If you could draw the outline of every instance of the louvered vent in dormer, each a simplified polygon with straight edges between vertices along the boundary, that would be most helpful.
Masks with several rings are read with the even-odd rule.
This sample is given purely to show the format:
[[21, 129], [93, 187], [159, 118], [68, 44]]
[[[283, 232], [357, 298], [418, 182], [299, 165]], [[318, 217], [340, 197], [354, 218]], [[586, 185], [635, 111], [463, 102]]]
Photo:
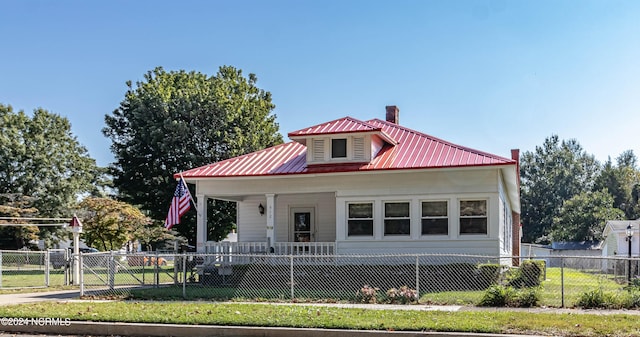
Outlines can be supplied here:
[[313, 142], [313, 153], [312, 160], [315, 162], [320, 162], [325, 160], [325, 151], [324, 140], [322, 139], [314, 139]]
[[353, 140], [353, 159], [356, 160], [365, 160], [365, 138], [363, 137], [354, 137]]

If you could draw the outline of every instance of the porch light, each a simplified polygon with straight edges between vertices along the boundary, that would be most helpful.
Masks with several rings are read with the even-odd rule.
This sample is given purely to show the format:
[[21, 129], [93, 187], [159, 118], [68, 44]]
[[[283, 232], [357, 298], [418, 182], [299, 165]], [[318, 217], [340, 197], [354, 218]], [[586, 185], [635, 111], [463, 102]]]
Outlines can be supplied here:
[[260, 203], [258, 207], [259, 212], [261, 216], [264, 215], [265, 210], [264, 206]]

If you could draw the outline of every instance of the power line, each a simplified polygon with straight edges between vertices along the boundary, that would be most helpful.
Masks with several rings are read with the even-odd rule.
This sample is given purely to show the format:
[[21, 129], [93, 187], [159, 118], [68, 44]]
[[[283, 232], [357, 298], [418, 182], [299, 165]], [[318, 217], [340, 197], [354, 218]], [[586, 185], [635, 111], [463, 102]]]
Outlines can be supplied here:
[[0, 217], [0, 220], [39, 220], [46, 221], [70, 221], [73, 219], [71, 218], [33, 218], [15, 217]]
[[0, 223], [0, 226], [65, 226], [65, 227], [69, 225], [68, 223], [30, 223], [31, 224], [25, 223], [18, 224], [14, 223]]

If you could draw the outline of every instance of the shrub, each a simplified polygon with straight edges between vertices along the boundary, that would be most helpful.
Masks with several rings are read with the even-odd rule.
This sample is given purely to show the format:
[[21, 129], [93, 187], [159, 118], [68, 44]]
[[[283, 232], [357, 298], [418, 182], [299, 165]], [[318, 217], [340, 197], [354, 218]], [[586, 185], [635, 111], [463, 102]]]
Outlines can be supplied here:
[[507, 303], [507, 298], [512, 297], [513, 288], [499, 285], [492, 285], [485, 291], [479, 303], [480, 306], [496, 306], [494, 307], [505, 306]]
[[356, 292], [356, 297], [360, 302], [367, 303], [377, 303], [378, 301], [378, 294], [377, 292], [381, 289], [371, 287], [368, 285], [364, 285], [360, 290]]
[[503, 306], [516, 307], [532, 307], [537, 305], [540, 297], [538, 288], [516, 289], [510, 286], [494, 285], [488, 288], [484, 293], [483, 296], [478, 305], [481, 306], [490, 306], [499, 307]]
[[418, 301], [418, 294], [416, 290], [412, 289], [407, 286], [403, 286], [399, 288], [401, 289], [391, 288], [386, 292], [387, 300], [391, 303], [397, 303], [404, 304], [413, 303]]
[[597, 290], [588, 291], [581, 294], [576, 302], [576, 306], [584, 308], [618, 308], [622, 306], [620, 302], [613, 293], [605, 292], [601, 289], [595, 289]]
[[532, 287], [530, 288], [521, 289], [515, 291], [515, 297], [510, 301], [508, 301], [507, 305], [513, 307], [532, 307], [537, 306], [540, 299], [539, 289]]
[[628, 292], [625, 296], [625, 303], [624, 307], [628, 309], [635, 309], [640, 308], [640, 292], [636, 290], [633, 290]]
[[517, 288], [533, 287], [537, 287], [541, 284], [543, 272], [545, 268], [545, 262], [542, 260], [526, 260], [522, 262], [519, 268], [513, 270], [508, 282], [509, 286]]
[[477, 268], [478, 268], [478, 278], [477, 282], [481, 288], [481, 289], [485, 289], [491, 285], [494, 285], [498, 283], [500, 276], [500, 271], [502, 267], [500, 264], [479, 264]]

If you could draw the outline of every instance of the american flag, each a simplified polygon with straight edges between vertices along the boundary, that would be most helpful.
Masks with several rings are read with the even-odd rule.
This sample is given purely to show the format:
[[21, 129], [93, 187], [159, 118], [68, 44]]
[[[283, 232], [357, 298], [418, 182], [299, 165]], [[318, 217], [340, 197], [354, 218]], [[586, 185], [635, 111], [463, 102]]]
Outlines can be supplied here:
[[186, 185], [182, 179], [179, 179], [174, 195], [172, 199], [169, 211], [166, 219], [164, 224], [165, 228], [170, 229], [176, 224], [180, 224], [180, 217], [190, 209], [191, 205], [190, 201], [191, 199], [189, 191]]

